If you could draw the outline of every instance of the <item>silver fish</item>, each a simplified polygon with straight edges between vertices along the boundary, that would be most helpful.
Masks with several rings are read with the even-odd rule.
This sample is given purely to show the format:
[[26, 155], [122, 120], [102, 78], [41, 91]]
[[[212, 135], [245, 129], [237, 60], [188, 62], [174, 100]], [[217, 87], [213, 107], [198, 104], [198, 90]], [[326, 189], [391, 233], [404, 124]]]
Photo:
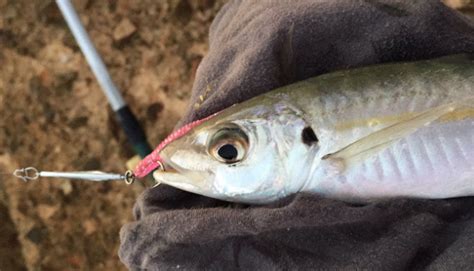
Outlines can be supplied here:
[[200, 123], [185, 134], [163, 146], [158, 153], [167, 171], [155, 171], [154, 177], [157, 181], [191, 192], [227, 201], [264, 204], [298, 192], [309, 192], [332, 198], [355, 202], [365, 202], [386, 198], [401, 197], [438, 199], [474, 195], [474, 56], [460, 55], [424, 61], [381, 65], [330, 73], [278, 89], [231, 107]]

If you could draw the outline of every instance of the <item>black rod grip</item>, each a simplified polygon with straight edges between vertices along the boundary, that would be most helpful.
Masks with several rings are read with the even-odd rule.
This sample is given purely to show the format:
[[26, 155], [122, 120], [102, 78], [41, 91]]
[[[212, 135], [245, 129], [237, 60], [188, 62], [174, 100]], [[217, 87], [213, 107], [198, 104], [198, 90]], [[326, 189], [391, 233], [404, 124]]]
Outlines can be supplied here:
[[116, 111], [116, 115], [119, 123], [124, 131], [127, 137], [129, 142], [132, 146], [135, 152], [143, 158], [153, 151], [147, 141], [146, 136], [138, 121], [134, 115], [131, 111], [128, 106], [125, 106]]

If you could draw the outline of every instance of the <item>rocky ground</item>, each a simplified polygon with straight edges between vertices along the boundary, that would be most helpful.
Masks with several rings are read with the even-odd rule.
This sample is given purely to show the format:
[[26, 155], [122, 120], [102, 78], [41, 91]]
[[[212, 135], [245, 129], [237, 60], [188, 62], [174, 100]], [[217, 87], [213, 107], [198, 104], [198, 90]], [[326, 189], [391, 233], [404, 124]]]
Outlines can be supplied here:
[[[31, 166], [46, 170], [96, 170], [123, 172], [126, 163], [133, 155], [122, 132], [115, 123], [113, 114], [53, 1], [0, 0], [0, 172], [9, 173], [18, 167]], [[85, 25], [109, 69], [112, 77], [144, 127], [151, 143], [156, 144], [167, 135], [183, 112], [191, 87], [195, 70], [207, 50], [207, 35], [210, 22], [225, 1], [199, 0], [158, 1], [150, 0], [112, 0], [104, 1], [79, 0], [73, 1]], [[121, 225], [131, 220], [131, 210], [135, 199], [143, 188], [138, 185], [129, 187], [121, 183], [99, 184], [73, 181], [45, 180], [24, 183], [6, 174], [0, 173], [0, 270], [124, 270], [117, 256], [119, 243], [118, 234]], [[451, 5], [472, 14], [472, 0], [445, 0]]]

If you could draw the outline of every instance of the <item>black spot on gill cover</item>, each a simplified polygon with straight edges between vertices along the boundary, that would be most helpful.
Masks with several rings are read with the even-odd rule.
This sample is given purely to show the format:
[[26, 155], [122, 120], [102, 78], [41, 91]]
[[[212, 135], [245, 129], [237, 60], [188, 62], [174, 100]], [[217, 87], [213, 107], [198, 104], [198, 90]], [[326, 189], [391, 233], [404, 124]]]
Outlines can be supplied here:
[[319, 141], [314, 131], [311, 127], [305, 127], [302, 131], [302, 141], [309, 146], [315, 143], [319, 142]]

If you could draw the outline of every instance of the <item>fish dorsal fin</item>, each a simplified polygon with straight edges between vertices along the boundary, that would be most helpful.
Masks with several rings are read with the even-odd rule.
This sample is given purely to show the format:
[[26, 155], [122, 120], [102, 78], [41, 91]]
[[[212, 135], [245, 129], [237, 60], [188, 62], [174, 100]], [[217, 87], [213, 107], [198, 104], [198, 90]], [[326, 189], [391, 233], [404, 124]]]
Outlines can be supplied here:
[[463, 101], [450, 103], [431, 108], [412, 117], [410, 119], [401, 121], [359, 139], [336, 152], [325, 155], [322, 159], [334, 164], [341, 170], [345, 169], [353, 164], [368, 158], [389, 146], [392, 143], [402, 138], [415, 132], [422, 127], [426, 126], [442, 117], [450, 114], [454, 111], [465, 107], [470, 108], [474, 108], [474, 96]]

